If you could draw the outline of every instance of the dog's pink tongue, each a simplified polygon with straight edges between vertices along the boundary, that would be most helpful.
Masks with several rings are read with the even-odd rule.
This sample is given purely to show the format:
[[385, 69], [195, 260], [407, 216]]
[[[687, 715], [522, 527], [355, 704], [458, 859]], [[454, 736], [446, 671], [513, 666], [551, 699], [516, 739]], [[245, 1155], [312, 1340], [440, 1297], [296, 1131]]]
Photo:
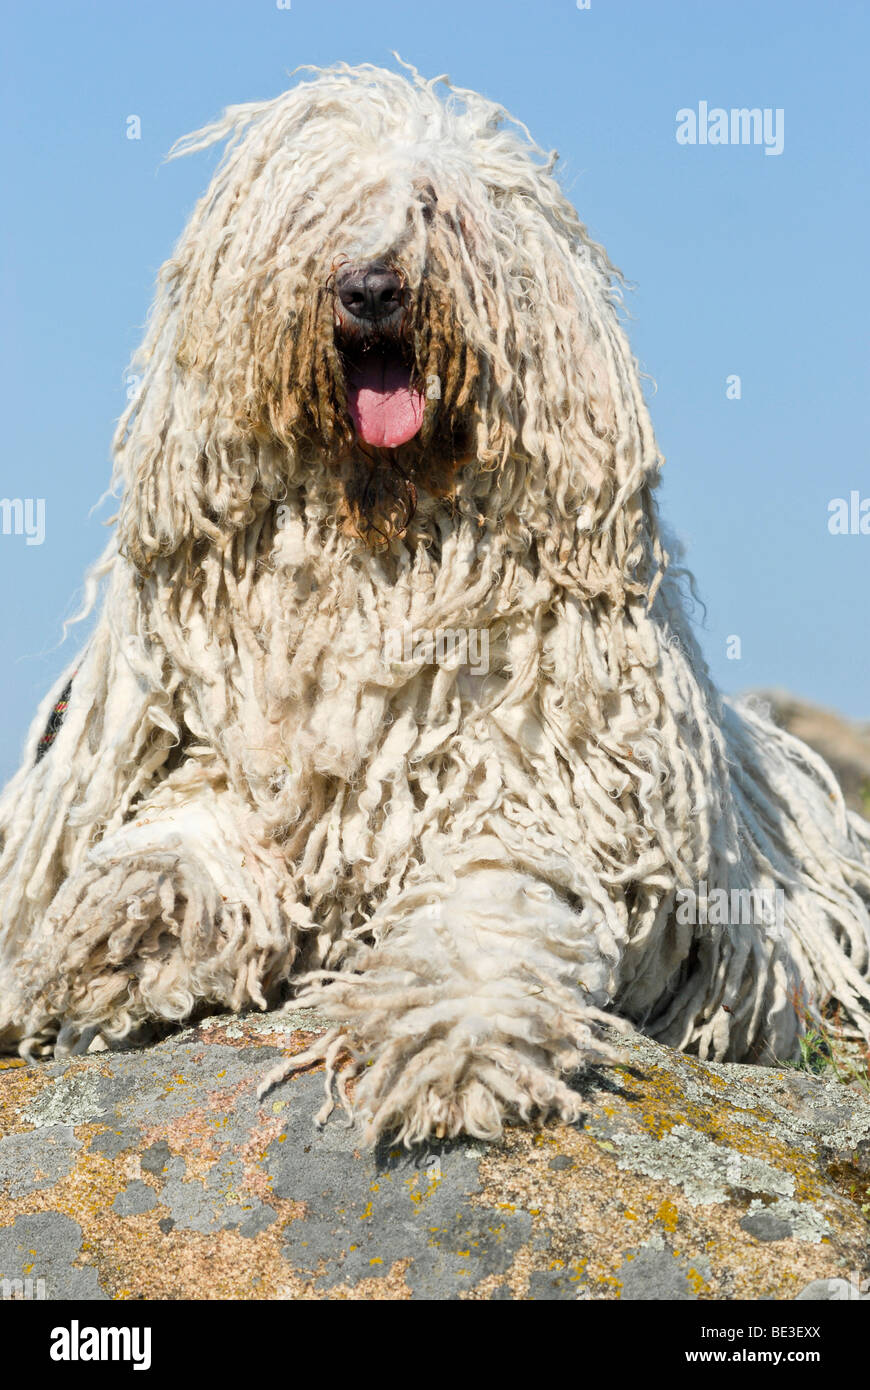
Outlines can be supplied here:
[[355, 429], [363, 441], [374, 446], [394, 448], [405, 443], [416, 435], [422, 424], [424, 405], [422, 394], [410, 388], [408, 368], [399, 360], [370, 353], [363, 358], [361, 364], [348, 369], [348, 406]]

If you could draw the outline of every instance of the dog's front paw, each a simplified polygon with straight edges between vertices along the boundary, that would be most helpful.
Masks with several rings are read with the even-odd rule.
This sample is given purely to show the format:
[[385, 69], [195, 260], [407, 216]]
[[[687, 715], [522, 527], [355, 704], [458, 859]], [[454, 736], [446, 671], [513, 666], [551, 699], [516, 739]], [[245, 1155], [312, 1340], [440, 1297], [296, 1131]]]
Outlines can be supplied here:
[[[314, 1047], [275, 1071], [268, 1082], [314, 1060], [326, 1059], [328, 1101], [322, 1116], [332, 1109], [334, 1088], [347, 1109], [365, 1121], [367, 1140], [394, 1135], [407, 1144], [465, 1134], [492, 1141], [508, 1121], [573, 1120], [580, 1114], [580, 1100], [564, 1078], [587, 1063], [619, 1060], [619, 1053], [601, 1037], [601, 1024], [617, 1022], [598, 1008], [611, 994], [611, 967], [619, 946], [602, 911], [576, 909], [548, 885], [504, 869], [480, 868], [433, 889], [425, 884], [407, 889], [403, 900], [382, 910], [371, 926], [377, 945], [359, 946], [342, 970], [315, 972], [295, 1006], [312, 1006], [340, 1025]], [[351, 1054], [351, 1064], [338, 1069], [343, 1050]]]
[[408, 1145], [464, 1135], [486, 1140], [498, 1140], [506, 1122], [540, 1123], [552, 1118], [569, 1124], [580, 1117], [581, 1097], [549, 1067], [513, 1045], [448, 1036], [443, 1039], [421, 1042], [413, 1040], [391, 1043], [362, 1064], [354, 1096], [354, 1107], [365, 1123], [365, 1140], [370, 1143], [389, 1135]]
[[16, 1051], [20, 1057], [30, 1063], [36, 1063], [49, 1060], [55, 1055], [59, 1030], [59, 1025], [55, 1023], [46, 1025], [29, 1034], [19, 1030], [13, 1035], [12, 1031], [0, 1035], [0, 1051]]
[[321, 975], [293, 1006], [311, 1006], [330, 1017], [345, 1020], [305, 1052], [285, 1061], [264, 1079], [260, 1094], [299, 1068], [325, 1059], [327, 1100], [317, 1119], [322, 1124], [334, 1108], [336, 1092], [348, 1115], [363, 1121], [368, 1144], [389, 1136], [408, 1145], [463, 1134], [485, 1140], [499, 1139], [505, 1122], [542, 1123], [549, 1119], [570, 1123], [581, 1115], [581, 1097], [562, 1078], [586, 1064], [622, 1061], [621, 1054], [600, 1036], [600, 1023], [620, 1023], [550, 982], [546, 990], [531, 988], [532, 982], [498, 980], [480, 986], [474, 997], [451, 995], [448, 983], [438, 986], [410, 981], [407, 974], [382, 967], [356, 975]]

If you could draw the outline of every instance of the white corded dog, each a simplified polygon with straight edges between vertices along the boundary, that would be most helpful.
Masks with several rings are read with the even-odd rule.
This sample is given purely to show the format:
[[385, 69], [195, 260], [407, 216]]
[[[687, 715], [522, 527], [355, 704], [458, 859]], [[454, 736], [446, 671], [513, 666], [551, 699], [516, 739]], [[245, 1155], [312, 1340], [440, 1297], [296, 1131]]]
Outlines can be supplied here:
[[[618, 276], [561, 191], [549, 159], [501, 109], [477, 95], [376, 68], [338, 66], [268, 102], [239, 107], [177, 148], [179, 154], [228, 140], [225, 156], [162, 275], [139, 363], [143, 386], [116, 433], [116, 481], [122, 496], [112, 544], [94, 576], [105, 588], [96, 631], [37, 714], [20, 770], [0, 802], [0, 1039], [26, 1056], [84, 1050], [216, 1007], [266, 1006], [305, 974], [301, 1003], [318, 1005], [340, 1025], [304, 1057], [327, 1056], [329, 1084], [356, 1076], [354, 1100], [371, 1134], [497, 1136], [504, 1118], [576, 1117], [580, 1100], [564, 1078], [582, 1063], [614, 1056], [598, 1030], [609, 1009], [671, 1044], [709, 1058], [767, 1059], [792, 1055], [806, 1018], [833, 1000], [844, 1029], [870, 1031], [870, 826], [847, 810], [831, 773], [816, 755], [753, 711], [723, 703], [712, 688], [662, 543], [653, 492], [661, 460], [618, 314]], [[743, 920], [683, 910], [692, 892], [701, 900], [777, 901], [782, 911]]]

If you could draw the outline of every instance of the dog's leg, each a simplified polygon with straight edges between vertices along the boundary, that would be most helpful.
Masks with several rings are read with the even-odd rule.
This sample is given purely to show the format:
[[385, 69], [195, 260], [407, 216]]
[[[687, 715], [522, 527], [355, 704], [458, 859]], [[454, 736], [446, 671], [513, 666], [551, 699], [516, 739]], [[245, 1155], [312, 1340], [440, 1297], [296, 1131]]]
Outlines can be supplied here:
[[[717, 836], [690, 885], [695, 927], [686, 926], [670, 895], [649, 913], [642, 932], [636, 924], [622, 966], [618, 1005], [648, 1033], [672, 1047], [697, 1053], [704, 1059], [781, 1064], [797, 1056], [803, 1032], [824, 1023], [847, 1038], [870, 1042], [870, 824], [847, 809], [833, 772], [816, 753], [772, 723], [750, 704], [725, 702], [716, 709], [715, 728], [724, 753], [718, 788]], [[701, 925], [696, 911], [699, 892], [718, 912]]]
[[[347, 972], [318, 972], [294, 1006], [314, 1005], [342, 1024], [294, 1063], [302, 1066], [317, 1057], [327, 1057], [327, 1105], [320, 1116], [330, 1113], [336, 1061], [345, 1047], [354, 1054], [354, 1064], [341, 1075], [339, 1089], [345, 1104], [348, 1078], [357, 1076], [353, 1108], [368, 1120], [367, 1139], [394, 1133], [406, 1143], [462, 1133], [490, 1139], [498, 1136], [505, 1118], [531, 1119], [554, 1115], [568, 1121], [578, 1117], [582, 1099], [561, 1078], [584, 1062], [618, 1059], [619, 1053], [598, 1036], [598, 1023], [614, 1021], [601, 1012], [612, 992], [613, 968], [620, 954], [619, 931], [600, 908], [574, 909], [549, 886], [515, 870], [478, 865], [459, 871], [450, 884], [421, 884], [381, 910], [369, 925], [376, 944], [361, 948]], [[262, 1092], [295, 1067], [288, 1063], [265, 1080]]]
[[28, 1057], [42, 1054], [55, 1033], [58, 1053], [84, 1050], [97, 1032], [108, 1040], [124, 1039], [152, 1020], [179, 1022], [204, 1003], [237, 1009], [251, 1003], [265, 1008], [270, 987], [289, 975], [307, 919], [305, 911], [291, 899], [289, 878], [280, 857], [250, 823], [252, 814], [229, 793], [201, 785], [167, 793], [140, 808], [136, 819], [94, 847], [61, 887], [44, 918], [14, 960], [0, 973], [0, 1040]]
[[[723, 707], [723, 729], [733, 769], [732, 782], [742, 845], [752, 847], [759, 878], [763, 867], [782, 884], [784, 946], [800, 984], [798, 996], [789, 1001], [801, 1027], [807, 1019], [818, 1019], [827, 1004], [835, 1009], [842, 1032], [870, 1043], [870, 824], [847, 808], [834, 774], [820, 756], [744, 702]], [[779, 1040], [776, 1027], [768, 1025], [762, 1033], [769, 1052], [776, 1056]]]

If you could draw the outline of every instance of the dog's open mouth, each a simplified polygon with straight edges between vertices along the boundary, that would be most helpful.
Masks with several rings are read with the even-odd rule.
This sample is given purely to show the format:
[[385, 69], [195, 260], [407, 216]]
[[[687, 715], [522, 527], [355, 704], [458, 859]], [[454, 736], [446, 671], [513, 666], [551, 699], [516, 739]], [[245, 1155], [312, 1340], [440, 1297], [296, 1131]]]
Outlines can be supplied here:
[[392, 267], [376, 262], [344, 265], [335, 276], [335, 335], [343, 359], [348, 410], [359, 441], [378, 448], [396, 449], [415, 437], [423, 424], [424, 398], [413, 382], [413, 359], [407, 339], [407, 293], [403, 277]]
[[348, 408], [357, 436], [368, 445], [385, 448], [396, 448], [406, 443], [418, 433], [422, 425], [424, 410], [424, 397], [412, 384], [412, 368], [399, 344], [375, 343], [370, 346], [360, 347], [353, 354], [345, 353], [345, 373]]

